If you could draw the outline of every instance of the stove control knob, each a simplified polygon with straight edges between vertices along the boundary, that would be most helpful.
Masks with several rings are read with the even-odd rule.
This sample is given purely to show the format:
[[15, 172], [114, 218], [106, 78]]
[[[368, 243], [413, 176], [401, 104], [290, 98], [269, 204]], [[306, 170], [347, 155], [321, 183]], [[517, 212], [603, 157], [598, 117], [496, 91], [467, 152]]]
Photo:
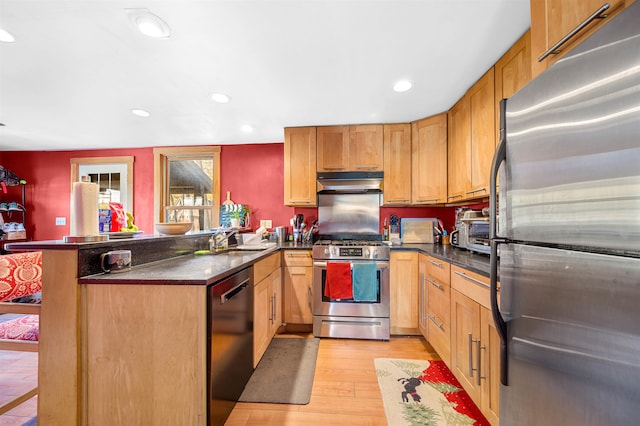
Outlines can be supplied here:
[[372, 259], [373, 258], [377, 258], [378, 256], [378, 251], [377, 249], [373, 249]]
[[325, 247], [324, 250], [324, 254], [325, 256], [329, 255], [329, 248]]
[[365, 248], [364, 253], [364, 257], [366, 258], [370, 258], [371, 256], [370, 250], [369, 248]]

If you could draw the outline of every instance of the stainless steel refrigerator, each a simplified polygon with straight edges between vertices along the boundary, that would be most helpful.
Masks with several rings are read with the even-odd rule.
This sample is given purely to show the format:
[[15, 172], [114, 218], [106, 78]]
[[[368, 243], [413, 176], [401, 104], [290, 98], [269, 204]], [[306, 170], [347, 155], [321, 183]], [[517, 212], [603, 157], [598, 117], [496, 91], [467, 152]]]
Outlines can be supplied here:
[[492, 312], [501, 340], [500, 425], [640, 425], [640, 1], [637, 1], [509, 99], [502, 102], [500, 143], [493, 162], [491, 204]]

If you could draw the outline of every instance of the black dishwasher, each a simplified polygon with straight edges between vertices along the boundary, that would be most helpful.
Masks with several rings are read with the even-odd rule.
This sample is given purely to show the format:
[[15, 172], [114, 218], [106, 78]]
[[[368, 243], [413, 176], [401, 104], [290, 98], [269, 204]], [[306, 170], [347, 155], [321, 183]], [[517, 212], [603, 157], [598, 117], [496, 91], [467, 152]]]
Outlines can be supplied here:
[[208, 413], [210, 425], [223, 425], [233, 409], [253, 371], [253, 287], [252, 268], [248, 268], [208, 287]]

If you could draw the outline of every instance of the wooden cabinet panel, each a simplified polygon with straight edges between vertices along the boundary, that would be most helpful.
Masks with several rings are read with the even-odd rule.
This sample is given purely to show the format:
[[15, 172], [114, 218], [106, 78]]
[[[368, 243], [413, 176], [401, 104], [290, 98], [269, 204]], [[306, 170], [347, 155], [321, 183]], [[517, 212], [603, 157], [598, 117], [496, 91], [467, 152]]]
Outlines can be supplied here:
[[427, 315], [428, 309], [428, 302], [427, 271], [427, 256], [423, 254], [419, 254], [418, 260], [419, 280], [419, 304], [418, 317], [419, 329], [421, 333], [427, 341], [429, 340]]
[[[84, 344], [86, 369], [82, 373], [86, 381], [81, 392], [86, 398], [84, 407], [89, 424], [102, 425], [125, 424], [203, 424], [202, 419], [206, 418], [207, 396], [207, 338], [207, 290], [206, 286], [98, 284], [100, 285], [82, 285], [84, 309], [91, 314], [85, 319], [86, 325]], [[45, 377], [57, 374], [69, 359], [59, 359], [56, 369], [41, 371]], [[85, 424], [81, 421], [61, 423], [43, 421], [40, 410], [37, 418], [40, 424]], [[51, 395], [45, 394], [47, 399], [69, 398], [58, 390]], [[82, 407], [67, 400], [70, 405], [58, 408]]]
[[500, 343], [498, 334], [493, 321], [491, 310], [481, 307], [480, 311], [480, 334], [482, 355], [481, 362], [481, 369], [480, 373], [483, 378], [481, 384], [481, 409], [486, 418], [490, 421], [492, 425], [497, 426], [499, 422], [499, 401], [500, 379]]
[[312, 267], [308, 266], [293, 266], [284, 268], [284, 322], [294, 324], [313, 324], [313, 314], [312, 303], [313, 299], [312, 286]]
[[462, 268], [454, 265], [455, 266], [451, 266], [451, 285], [453, 289], [471, 298], [481, 305], [488, 309], [491, 309], [490, 300], [490, 289], [489, 278]]
[[[532, 74], [534, 78], [554, 62], [580, 43], [624, 8], [625, 0], [607, 0], [611, 7], [606, 11], [607, 19], [596, 19], [559, 49], [561, 54], [552, 54], [540, 63], [537, 59], [545, 52], [601, 7], [606, 2], [603, 0], [531, 0], [530, 5], [531, 22]], [[627, 1], [626, 7], [632, 2]]]
[[272, 294], [270, 290], [270, 282], [265, 279], [258, 283], [254, 288], [254, 369], [266, 350], [270, 342], [270, 333], [272, 317], [272, 309], [271, 304], [272, 298]]
[[274, 254], [254, 264], [254, 348], [254, 369], [263, 355], [276, 332], [282, 322], [282, 275], [280, 267], [280, 253], [274, 253]]
[[499, 104], [502, 99], [506, 99], [510, 97], [531, 81], [531, 33], [529, 29], [498, 61], [494, 66], [495, 74], [495, 111], [496, 147], [499, 140], [499, 129], [500, 121]]
[[418, 334], [418, 252], [391, 252], [390, 259], [390, 324], [391, 334]]
[[470, 105], [468, 96], [463, 96], [450, 110], [448, 114], [448, 129], [449, 133], [448, 142], [448, 156], [447, 160], [448, 168], [448, 194], [447, 198], [449, 202], [454, 202], [463, 200], [466, 196], [466, 192], [470, 185], [471, 150], [470, 147], [471, 131], [470, 120]]
[[412, 204], [432, 204], [445, 203], [447, 199], [447, 113], [437, 115], [417, 121], [412, 124], [411, 158], [412, 170], [412, 194], [411, 198]]
[[349, 126], [329, 126], [325, 127], [317, 127], [316, 133], [317, 135], [317, 172], [328, 172], [347, 171], [349, 168], [349, 149], [350, 139]]
[[349, 155], [349, 170], [358, 171], [383, 171], [383, 125], [357, 125], [355, 126], [350, 126], [349, 132], [350, 136]]
[[285, 205], [301, 206], [316, 206], [316, 127], [303, 127], [301, 128], [285, 128], [284, 132], [285, 136], [284, 147], [284, 201]]
[[412, 151], [411, 128], [410, 124], [393, 124], [384, 126], [384, 205], [405, 205], [411, 203], [412, 179]]
[[468, 92], [470, 108], [470, 123], [471, 145], [470, 149], [471, 175], [470, 187], [466, 192], [466, 197], [471, 198], [489, 195], [489, 179], [492, 161], [496, 145], [495, 116], [495, 106], [494, 71], [493, 66]]
[[475, 301], [454, 290], [451, 295], [451, 370], [470, 396], [476, 403], [480, 401], [480, 394], [478, 357], [480, 349], [480, 307]]

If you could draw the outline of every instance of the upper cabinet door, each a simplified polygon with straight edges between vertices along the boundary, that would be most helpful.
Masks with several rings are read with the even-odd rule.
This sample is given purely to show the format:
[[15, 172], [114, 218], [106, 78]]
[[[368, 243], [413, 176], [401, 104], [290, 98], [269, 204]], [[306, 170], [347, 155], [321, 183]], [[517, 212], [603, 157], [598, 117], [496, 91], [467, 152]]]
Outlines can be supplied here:
[[[531, 14], [532, 77], [536, 76], [543, 71], [552, 63], [577, 45], [598, 28], [610, 20], [612, 16], [616, 14], [624, 8], [625, 0], [530, 0]], [[604, 19], [595, 19], [566, 43], [558, 49], [559, 54], [552, 54], [541, 62], [537, 61], [539, 57], [605, 4], [609, 2], [610, 8], [605, 12], [608, 16]], [[627, 6], [633, 1], [626, 0]]]
[[448, 116], [448, 127], [449, 131], [448, 144], [448, 155], [447, 159], [448, 167], [448, 202], [455, 202], [463, 200], [466, 196], [467, 188], [470, 188], [470, 169], [471, 165], [470, 158], [470, 118], [469, 97], [465, 95], [450, 109]]
[[468, 91], [470, 109], [471, 143], [470, 155], [471, 161], [471, 187], [466, 193], [466, 197], [473, 198], [489, 195], [489, 181], [491, 165], [496, 145], [495, 116], [494, 69], [492, 68]]
[[412, 145], [411, 138], [411, 128], [410, 124], [392, 124], [388, 125], [384, 125], [384, 205], [408, 205], [411, 201], [411, 189], [412, 185], [411, 176], [411, 149]]
[[[411, 146], [412, 154], [412, 204], [433, 204], [446, 203], [447, 199], [447, 113], [437, 115], [417, 121], [412, 124], [412, 142]], [[385, 192], [387, 187], [385, 184]]]
[[[496, 135], [499, 128], [499, 110], [498, 106], [501, 99], [509, 98], [528, 83], [531, 81], [531, 34], [528, 30], [502, 57], [494, 66], [495, 72], [495, 100], [494, 104], [496, 120]], [[496, 137], [496, 144], [499, 139]]]
[[326, 127], [317, 127], [317, 172], [339, 172], [349, 170], [349, 149], [350, 139], [349, 126], [330, 126]]
[[383, 171], [383, 125], [358, 125], [350, 127], [349, 165], [349, 170], [354, 171]]
[[316, 127], [302, 127], [300, 128], [285, 128], [284, 157], [284, 201], [285, 205], [296, 206], [316, 206]]

